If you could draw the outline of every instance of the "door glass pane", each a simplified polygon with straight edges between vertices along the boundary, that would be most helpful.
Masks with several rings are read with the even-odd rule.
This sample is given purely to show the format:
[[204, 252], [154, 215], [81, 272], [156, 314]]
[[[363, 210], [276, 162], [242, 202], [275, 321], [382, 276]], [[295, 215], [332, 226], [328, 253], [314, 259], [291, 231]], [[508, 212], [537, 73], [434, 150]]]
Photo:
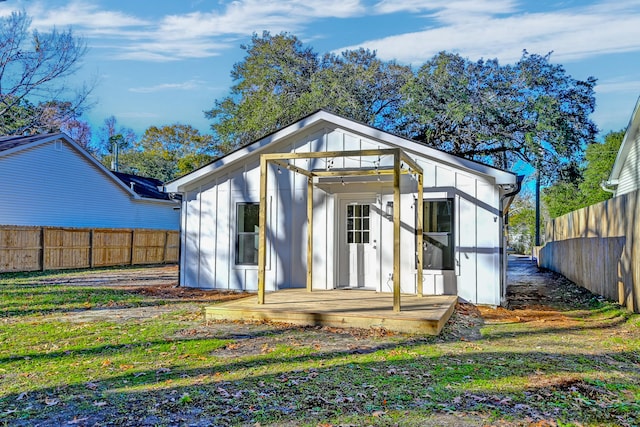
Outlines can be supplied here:
[[369, 243], [370, 233], [370, 207], [367, 203], [362, 205], [348, 205], [347, 208], [346, 228], [347, 232], [347, 243]]

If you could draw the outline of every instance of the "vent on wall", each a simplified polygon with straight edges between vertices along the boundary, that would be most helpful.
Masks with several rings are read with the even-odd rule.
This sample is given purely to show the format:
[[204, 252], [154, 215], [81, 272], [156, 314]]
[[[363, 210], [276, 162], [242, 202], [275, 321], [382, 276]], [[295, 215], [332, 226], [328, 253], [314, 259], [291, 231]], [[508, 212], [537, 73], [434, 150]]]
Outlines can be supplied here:
[[54, 145], [55, 149], [55, 150], [60, 151], [62, 150], [62, 141], [60, 140], [56, 140]]

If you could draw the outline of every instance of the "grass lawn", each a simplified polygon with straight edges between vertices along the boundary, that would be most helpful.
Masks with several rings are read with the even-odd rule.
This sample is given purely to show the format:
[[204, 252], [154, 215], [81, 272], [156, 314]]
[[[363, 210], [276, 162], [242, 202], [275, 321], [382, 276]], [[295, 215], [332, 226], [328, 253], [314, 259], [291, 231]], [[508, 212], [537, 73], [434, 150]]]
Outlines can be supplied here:
[[[0, 275], [0, 425], [299, 425], [318, 426], [347, 425], [488, 425], [612, 425], [631, 426], [640, 424], [640, 318], [613, 304], [590, 297], [568, 298], [566, 302], [515, 310], [481, 309], [462, 304], [439, 338], [392, 334], [381, 331], [345, 330], [295, 327], [279, 324], [204, 323], [200, 309], [214, 301], [155, 295], [133, 288], [65, 283], [68, 277], [81, 282], [84, 272]], [[162, 307], [161, 311], [143, 318], [119, 315]]]

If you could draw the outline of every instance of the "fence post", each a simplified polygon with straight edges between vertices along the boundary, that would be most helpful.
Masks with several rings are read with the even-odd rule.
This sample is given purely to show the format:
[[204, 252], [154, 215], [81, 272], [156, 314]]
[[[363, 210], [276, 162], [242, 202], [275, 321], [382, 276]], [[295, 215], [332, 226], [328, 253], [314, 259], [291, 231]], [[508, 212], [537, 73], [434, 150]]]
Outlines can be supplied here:
[[132, 229], [131, 237], [130, 252], [130, 265], [134, 265], [134, 255], [135, 235], [135, 229]]
[[45, 227], [41, 227], [40, 230], [40, 263], [41, 271], [45, 271], [45, 252], [46, 248], [45, 243]]
[[94, 268], [94, 229], [90, 229], [89, 232], [89, 262], [90, 268]]
[[165, 264], [167, 263], [167, 250], [169, 239], [169, 232], [167, 229], [164, 234], [165, 241], [164, 242], [162, 259], [162, 263]]

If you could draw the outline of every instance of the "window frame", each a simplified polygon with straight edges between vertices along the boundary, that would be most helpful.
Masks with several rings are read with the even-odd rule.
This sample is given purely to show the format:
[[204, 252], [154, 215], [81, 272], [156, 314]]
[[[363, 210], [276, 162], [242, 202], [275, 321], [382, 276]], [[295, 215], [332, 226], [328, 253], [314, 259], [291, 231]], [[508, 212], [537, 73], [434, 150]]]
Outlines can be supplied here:
[[[436, 199], [423, 199], [423, 222], [422, 226], [423, 232], [423, 263], [422, 270], [451, 271], [455, 271], [455, 223], [455, 198], [438, 198]], [[430, 268], [426, 266], [426, 258], [424, 253], [428, 235], [429, 236], [441, 236], [445, 234], [449, 236], [450, 246], [449, 253], [450, 265], [446, 266], [442, 263], [443, 265], [439, 267]], [[424, 213], [425, 206], [429, 203], [437, 203], [440, 202], [450, 202], [450, 214], [449, 225], [450, 231], [436, 232], [427, 231], [426, 222], [428, 219]], [[416, 227], [416, 247], [417, 245], [417, 211], [416, 213], [415, 221]], [[416, 261], [416, 269], [417, 267], [417, 259]]]
[[[259, 238], [259, 230], [251, 232], [244, 231], [240, 232], [240, 218], [239, 211], [241, 206], [258, 206], [258, 227], [259, 225], [259, 203], [255, 202], [237, 202], [235, 212], [235, 237], [234, 264], [237, 266], [258, 266], [258, 256], [256, 255], [256, 262], [240, 262], [240, 236], [244, 236], [251, 235], [255, 236], [255, 238]], [[256, 249], [257, 252], [260, 249]], [[244, 221], [244, 215], [243, 218]]]

